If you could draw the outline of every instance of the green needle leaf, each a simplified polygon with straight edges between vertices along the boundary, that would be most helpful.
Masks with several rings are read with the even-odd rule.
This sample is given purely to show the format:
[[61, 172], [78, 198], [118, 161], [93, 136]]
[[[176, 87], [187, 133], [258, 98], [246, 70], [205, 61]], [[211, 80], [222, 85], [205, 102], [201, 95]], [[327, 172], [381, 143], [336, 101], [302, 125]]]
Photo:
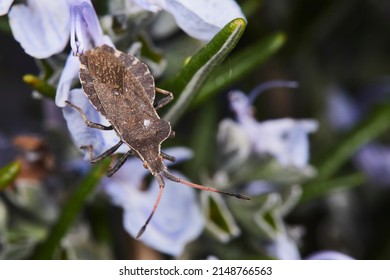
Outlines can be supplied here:
[[0, 191], [11, 184], [16, 178], [20, 172], [21, 168], [21, 166], [20, 162], [16, 161], [15, 161], [5, 166], [0, 169]]
[[314, 164], [317, 168], [318, 174], [316, 178], [304, 185], [303, 192], [303, 196], [302, 200], [306, 200], [323, 195], [336, 190], [348, 188], [347, 183], [351, 186], [357, 186], [365, 181], [364, 177], [360, 174], [353, 175], [333, 180], [332, 177], [355, 152], [363, 145], [376, 138], [390, 128], [390, 103], [385, 103], [374, 108], [369, 116], [350, 132], [338, 141], [329, 149], [326, 150], [322, 157], [314, 161]]
[[364, 120], [354, 129], [343, 138], [335, 143], [320, 159], [316, 161], [315, 165], [317, 166], [318, 174], [317, 179], [327, 179], [334, 175], [343, 164], [363, 145], [379, 136], [390, 128], [390, 103], [382, 104], [373, 109], [370, 115]]
[[230, 57], [228, 62], [225, 63], [221, 66], [219, 71], [212, 74], [205, 85], [197, 95], [192, 105], [196, 106], [207, 100], [209, 98], [219, 92], [226, 89], [242, 78], [246, 76], [257, 67], [262, 64], [279, 50], [284, 44], [286, 40], [284, 33], [278, 32], [263, 39], [244, 50]]
[[324, 181], [312, 181], [304, 186], [304, 191], [300, 200], [301, 202], [308, 201], [315, 198], [319, 197], [330, 192], [343, 191], [353, 188], [362, 184], [367, 180], [364, 175], [360, 173], [356, 173], [338, 178]]
[[84, 179], [75, 190], [65, 205], [57, 222], [50, 232], [46, 240], [37, 247], [31, 259], [52, 259], [55, 252], [61, 240], [71, 226], [84, 205], [86, 200], [91, 192], [93, 191], [98, 184], [100, 180], [104, 175], [105, 171], [108, 167], [110, 162], [109, 160], [104, 160], [92, 168]]
[[175, 96], [178, 97], [175, 103], [164, 117], [164, 118], [174, 124], [184, 112], [195, 95], [200, 89], [208, 77], [210, 73], [219, 63], [223, 61], [226, 57], [236, 45], [241, 37], [246, 27], [246, 23], [244, 19], [239, 18], [233, 20], [229, 23], [207, 44], [201, 49], [191, 58], [180, 72], [172, 79], [165, 82], [161, 87], [169, 90], [175, 93]]

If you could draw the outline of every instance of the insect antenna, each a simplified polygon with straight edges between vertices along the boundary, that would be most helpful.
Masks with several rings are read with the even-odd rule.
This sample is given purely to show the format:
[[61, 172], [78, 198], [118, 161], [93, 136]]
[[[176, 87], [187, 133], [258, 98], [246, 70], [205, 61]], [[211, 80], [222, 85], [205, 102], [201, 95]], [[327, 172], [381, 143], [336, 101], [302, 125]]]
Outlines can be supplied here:
[[172, 174], [166, 170], [165, 170], [161, 172], [166, 178], [174, 182], [180, 183], [188, 186], [202, 190], [209, 191], [235, 197], [241, 199], [246, 200], [250, 200], [252, 199], [248, 196], [238, 193], [233, 193], [224, 191], [209, 187], [193, 183], [185, 180]]
[[163, 178], [161, 174], [168, 179], [174, 182], [180, 183], [188, 186], [202, 190], [209, 191], [226, 195], [233, 196], [240, 199], [246, 200], [250, 200], [250, 197], [239, 193], [233, 193], [224, 191], [209, 187], [193, 183], [176, 176], [165, 170], [160, 173], [155, 175], [155, 177], [159, 184], [160, 189], [156, 200], [153, 208], [147, 219], [144, 224], [139, 231], [136, 236], [137, 239], [141, 237], [152, 218], [159, 204], [165, 187], [165, 183]]
[[156, 200], [152, 210], [144, 224], [139, 231], [136, 236], [137, 239], [140, 238], [145, 231], [147, 226], [151, 220], [158, 206], [162, 196], [164, 188], [165, 188], [165, 183], [161, 175], [157, 173], [155, 177], [159, 184], [159, 192]]

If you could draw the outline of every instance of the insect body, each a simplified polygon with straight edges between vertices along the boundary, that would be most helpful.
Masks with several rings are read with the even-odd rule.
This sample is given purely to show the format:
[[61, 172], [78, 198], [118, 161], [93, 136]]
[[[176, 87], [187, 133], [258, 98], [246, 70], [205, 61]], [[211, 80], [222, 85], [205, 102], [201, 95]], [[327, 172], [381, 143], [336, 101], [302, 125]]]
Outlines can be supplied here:
[[[107, 118], [111, 125], [107, 126], [96, 123], [90, 122], [80, 108], [68, 101], [68, 104], [78, 110], [86, 123], [90, 127], [105, 130], [115, 130], [120, 139], [118, 143], [97, 157], [93, 158], [93, 147], [89, 145], [90, 157], [92, 163], [98, 162], [104, 158], [112, 155], [122, 144], [126, 144], [130, 149], [107, 172], [107, 176], [112, 176], [124, 163], [129, 156], [134, 155], [138, 157], [159, 183], [160, 190], [152, 211], [144, 225], [138, 233], [137, 238], [141, 236], [157, 208], [165, 185], [164, 178], [196, 188], [220, 193], [247, 200], [251, 198], [241, 194], [227, 192], [189, 182], [170, 173], [164, 163], [163, 159], [174, 161], [174, 158], [161, 152], [161, 142], [174, 135], [169, 122], [160, 118], [156, 111], [174, 99], [172, 93], [155, 87], [154, 80], [146, 65], [131, 55], [120, 52], [107, 45], [103, 45], [87, 51], [79, 55], [80, 63], [80, 80], [84, 91], [93, 106]], [[155, 92], [166, 95], [161, 100], [155, 102]]]

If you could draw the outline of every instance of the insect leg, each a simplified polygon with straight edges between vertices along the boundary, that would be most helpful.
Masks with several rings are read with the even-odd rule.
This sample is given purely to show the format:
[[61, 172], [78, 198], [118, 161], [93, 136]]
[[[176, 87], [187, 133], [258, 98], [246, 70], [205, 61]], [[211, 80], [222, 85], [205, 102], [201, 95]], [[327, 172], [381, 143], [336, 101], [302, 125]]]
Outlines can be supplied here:
[[113, 154], [113, 153], [124, 143], [120, 140], [116, 145], [110, 148], [104, 152], [100, 155], [94, 158], [93, 155], [93, 147], [92, 145], [79, 147], [82, 149], [89, 149], [90, 158], [90, 162], [92, 163], [96, 163], [109, 156]]
[[162, 158], [168, 160], [172, 162], [175, 162], [176, 161], [175, 157], [169, 155], [163, 152], [161, 152], [161, 154]]
[[155, 177], [159, 184], [159, 191], [158, 196], [156, 200], [153, 208], [152, 211], [147, 219], [145, 223], [139, 231], [137, 235], [136, 236], [137, 239], [141, 237], [141, 236], [144, 232], [145, 231], [147, 226], [151, 220], [158, 206], [162, 196], [165, 185], [164, 179], [163, 178], [160, 174], [156, 174]]
[[227, 192], [213, 188], [193, 183], [185, 180], [172, 174], [168, 171], [162, 171], [162, 174], [168, 179], [174, 182], [180, 183], [188, 186], [191, 187], [203, 190], [208, 191], [219, 193], [226, 195], [233, 196], [240, 199], [246, 200], [250, 200], [252, 199], [248, 196], [238, 193], [233, 193]]
[[128, 150], [123, 156], [122, 155], [119, 159], [115, 164], [114, 166], [108, 169], [106, 173], [108, 177], [110, 177], [119, 170], [119, 169], [125, 162], [129, 156], [134, 154], [132, 150]]
[[156, 110], [168, 104], [169, 103], [173, 100], [173, 94], [170, 92], [159, 88], [155, 88], [155, 91], [164, 95], [166, 95], [166, 97], [165, 97], [160, 100], [155, 104], [155, 108]]
[[84, 113], [81, 108], [75, 105], [69, 101], [65, 101], [67, 104], [71, 106], [78, 111], [81, 115], [84, 121], [88, 127], [104, 130], [111, 130], [114, 128], [110, 125], [111, 126], [107, 126], [100, 124], [89, 121]]

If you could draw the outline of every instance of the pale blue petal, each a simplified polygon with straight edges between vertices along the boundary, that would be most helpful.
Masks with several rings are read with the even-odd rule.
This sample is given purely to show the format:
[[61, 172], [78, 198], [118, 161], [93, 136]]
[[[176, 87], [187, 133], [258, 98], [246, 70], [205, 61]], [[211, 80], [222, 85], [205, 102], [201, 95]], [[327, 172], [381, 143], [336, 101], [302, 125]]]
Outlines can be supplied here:
[[203, 41], [209, 41], [230, 21], [237, 18], [245, 18], [238, 4], [233, 0], [199, 0], [195, 1], [191, 0], [166, 0], [166, 10], [173, 15], [179, 27], [191, 36]]
[[246, 95], [239, 91], [232, 91], [229, 95], [229, 99], [231, 108], [235, 113], [239, 124], [251, 141], [254, 151], [258, 154], [269, 154], [276, 158], [279, 163], [284, 166], [291, 165], [299, 167], [304, 167], [307, 163], [309, 159], [309, 143], [307, 134], [316, 131], [318, 127], [318, 123], [313, 120], [296, 120], [288, 118], [261, 122], [257, 122], [253, 115], [252, 107], [250, 101]]
[[183, 147], [173, 147], [171, 148], [163, 149], [164, 152], [169, 155], [174, 155], [175, 159], [175, 162], [171, 162], [167, 160], [164, 161], [167, 166], [176, 164], [190, 159], [193, 157], [193, 153], [190, 149]]
[[170, 13], [175, 19], [178, 26], [191, 36], [202, 41], [209, 41], [230, 21], [237, 18], [245, 18], [238, 4], [233, 0], [199, 0], [195, 1], [191, 0], [132, 0], [143, 8], [152, 12], [156, 12], [163, 9]]
[[88, 32], [94, 44], [94, 46], [99, 46], [103, 44], [104, 42], [103, 36], [103, 32], [97, 15], [90, 1], [86, 2], [81, 5], [81, 12], [84, 19], [87, 25]]
[[68, 4], [70, 8], [70, 43], [74, 53], [81, 53], [88, 49], [92, 48], [94, 46], [98, 46], [104, 44], [103, 33], [99, 21], [98, 17], [94, 9], [90, 0], [68, 0]]
[[62, 51], [65, 47], [69, 38], [69, 11], [65, 0], [59, 0], [55, 1], [49, 0], [29, 0], [26, 5], [21, 4], [17, 5], [13, 5], [9, 13], [9, 20], [11, 29], [14, 36], [24, 49], [26, 53], [36, 58], [41, 59], [49, 57]]
[[250, 103], [248, 98], [243, 92], [235, 90], [229, 93], [229, 100], [231, 111], [235, 112], [237, 121], [244, 132], [244, 133], [249, 139], [251, 143], [250, 148], [252, 151], [252, 147], [257, 150], [256, 146], [257, 141], [263, 142], [262, 137], [263, 137], [262, 132], [259, 128], [259, 122], [254, 118], [252, 104]]
[[103, 187], [104, 189], [110, 197], [111, 201], [116, 205], [123, 208], [127, 208], [127, 204], [131, 203], [133, 192], [138, 193], [142, 183], [143, 178], [150, 172], [147, 169], [143, 168], [142, 162], [137, 158], [132, 158], [127, 160], [123, 166], [110, 178], [104, 178], [103, 183]]
[[73, 51], [69, 54], [59, 80], [57, 87], [55, 102], [57, 106], [62, 107], [66, 106], [66, 105], [65, 101], [69, 100], [70, 89], [74, 80], [78, 77], [79, 69], [80, 66], [78, 57], [77, 57], [73, 55]]
[[307, 134], [316, 131], [318, 127], [318, 123], [313, 120], [303, 120], [299, 121], [287, 118], [283, 119], [273, 120], [259, 123], [256, 131], [257, 135], [253, 140], [255, 141], [255, 150], [259, 153], [266, 153], [270, 154], [276, 158], [280, 164], [286, 166], [290, 165], [298, 167], [304, 167], [307, 163], [309, 156], [309, 147], [308, 136]]
[[13, 0], [0, 0], [0, 16], [7, 14], [9, 10], [11, 5], [13, 2]]
[[355, 259], [350, 256], [336, 251], [328, 250], [323, 250], [325, 251], [320, 251], [312, 254], [305, 258], [305, 259], [310, 260], [353, 260]]
[[134, 0], [134, 2], [143, 8], [149, 11], [153, 12], [157, 12], [159, 11], [166, 6], [166, 1], [164, 0]]
[[[67, 106], [63, 108], [63, 114], [75, 145], [78, 147], [89, 145], [93, 145], [94, 151], [94, 156], [99, 155], [119, 142], [119, 138], [113, 130], [102, 130], [91, 128], [86, 125], [79, 112], [72, 107]], [[69, 101], [80, 107], [90, 121], [105, 125], [109, 125], [106, 119], [92, 106], [82, 90], [80, 89], [75, 89], [70, 92]], [[123, 153], [130, 149], [126, 145], [122, 145], [120, 149], [118, 149], [117, 153]], [[89, 152], [83, 150], [85, 155], [85, 159], [89, 159]]]
[[270, 181], [256, 180], [258, 181], [253, 181], [249, 183], [246, 185], [243, 193], [244, 193], [251, 196], [257, 196], [262, 195], [273, 192], [277, 191], [276, 186], [269, 182]]
[[231, 109], [235, 112], [238, 123], [239, 122], [243, 125], [250, 125], [256, 122], [256, 121], [253, 116], [253, 110], [252, 105], [247, 97], [243, 92], [235, 90], [230, 92], [228, 96]]
[[266, 246], [267, 253], [271, 256], [277, 259], [282, 260], [297, 260], [301, 259], [300, 253], [297, 246], [293, 240], [286, 235], [288, 234], [283, 233], [279, 233], [276, 237], [274, 241]]
[[[203, 230], [204, 226], [204, 220], [200, 209], [196, 199], [196, 193], [192, 188], [185, 186], [166, 180], [166, 184], [163, 196], [156, 212], [154, 216], [140, 240], [152, 248], [171, 255], [176, 256], [181, 254], [186, 244], [199, 236]], [[143, 168], [139, 159], [135, 158], [127, 161], [123, 167], [110, 179], [105, 180], [105, 189], [112, 199], [114, 203], [124, 209], [124, 215], [123, 219], [125, 228], [130, 235], [135, 236], [144, 224], [152, 209], [158, 194], [159, 188], [157, 183], [154, 179], [148, 189], [143, 191], [140, 190], [143, 177], [149, 172]], [[172, 153], [173, 156], [179, 156], [178, 154]], [[183, 177], [182, 175], [175, 173], [173, 174]]]
[[316, 130], [318, 125], [315, 121], [298, 121], [291, 119], [284, 119], [261, 122], [257, 122], [253, 115], [252, 103], [258, 94], [267, 89], [278, 86], [293, 87], [297, 86], [296, 82], [276, 80], [261, 84], [253, 90], [249, 97], [239, 91], [233, 91], [229, 93], [229, 98], [231, 109], [235, 112], [237, 120], [249, 138], [251, 139], [254, 150], [259, 154], [269, 154], [276, 158], [279, 163], [283, 165], [294, 165], [298, 167], [303, 167], [307, 164], [309, 157], [309, 143], [307, 134]]
[[223, 169], [227, 171], [232, 170], [236, 170], [252, 153], [252, 140], [248, 134], [246, 133], [246, 129], [242, 125], [229, 119], [225, 119], [220, 122], [217, 134], [217, 141], [220, 148], [220, 152], [222, 159], [221, 170]]
[[285, 160], [288, 162], [289, 160], [293, 165], [304, 168], [307, 164], [309, 159], [309, 142], [308, 138], [307, 133], [302, 127], [298, 125], [295, 129], [290, 130], [286, 137], [287, 137], [285, 145], [286, 145], [286, 151], [290, 152], [288, 155], [289, 159]]
[[[201, 210], [196, 200], [196, 193], [192, 188], [167, 181], [164, 195], [161, 200], [159, 207], [153, 219], [149, 225], [141, 240], [151, 247], [168, 254], [176, 256], [181, 254], [186, 244], [199, 236], [203, 230], [204, 226], [204, 222]], [[137, 208], [129, 207], [125, 209], [124, 222], [125, 227], [133, 236], [138, 232], [139, 228], [143, 225], [151, 210], [155, 199], [159, 190], [157, 182], [154, 180], [147, 194], [143, 193], [143, 197], [146, 198]], [[138, 222], [134, 217], [138, 217]], [[147, 204], [145, 200], [150, 201]], [[179, 173], [175, 175], [181, 176]]]

